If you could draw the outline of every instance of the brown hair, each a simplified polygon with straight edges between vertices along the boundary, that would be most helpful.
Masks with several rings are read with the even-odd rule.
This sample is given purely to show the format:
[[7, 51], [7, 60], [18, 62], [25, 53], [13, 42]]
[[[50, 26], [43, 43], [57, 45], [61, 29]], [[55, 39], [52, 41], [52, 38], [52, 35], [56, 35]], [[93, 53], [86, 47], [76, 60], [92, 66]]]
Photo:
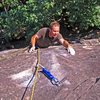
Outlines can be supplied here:
[[58, 21], [53, 21], [55, 22], [51, 22], [50, 27], [51, 28], [54, 26], [59, 26], [60, 28], [60, 25]]

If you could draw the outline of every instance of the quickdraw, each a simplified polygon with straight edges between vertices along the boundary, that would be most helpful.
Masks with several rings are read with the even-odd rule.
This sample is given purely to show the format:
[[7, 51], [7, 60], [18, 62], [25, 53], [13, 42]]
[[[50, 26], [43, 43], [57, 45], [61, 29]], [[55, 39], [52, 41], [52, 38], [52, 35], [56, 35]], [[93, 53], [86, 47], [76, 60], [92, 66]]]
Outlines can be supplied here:
[[58, 86], [60, 86], [61, 82], [62, 81], [60, 81], [51, 74], [52, 73], [48, 71], [45, 67], [40, 64], [40, 50], [41, 49], [37, 48], [37, 63], [33, 74], [31, 79], [26, 87], [26, 88], [21, 99], [22, 100], [24, 100], [24, 97], [27, 90], [29, 86], [29, 85], [32, 81], [34, 79], [32, 87], [32, 92], [31, 93], [30, 100], [33, 100], [34, 93], [37, 81], [38, 76], [38, 72], [40, 72], [44, 74], [50, 81], [53, 85]]
[[51, 72], [49, 72], [46, 68], [41, 65], [40, 65], [42, 68], [41, 72], [50, 80], [53, 85], [60, 86], [60, 81], [51, 74]]

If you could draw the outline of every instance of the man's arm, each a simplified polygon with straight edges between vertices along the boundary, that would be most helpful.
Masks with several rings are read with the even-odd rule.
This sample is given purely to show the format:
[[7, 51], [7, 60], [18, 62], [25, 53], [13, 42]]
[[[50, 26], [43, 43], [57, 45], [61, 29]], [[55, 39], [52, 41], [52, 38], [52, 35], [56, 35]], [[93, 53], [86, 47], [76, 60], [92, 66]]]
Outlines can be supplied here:
[[32, 36], [31, 41], [32, 47], [34, 47], [36, 42], [38, 39], [39, 38], [37, 34], [36, 34]]
[[32, 36], [31, 40], [31, 44], [32, 46], [30, 50], [29, 51], [30, 53], [35, 50], [35, 44], [36, 42], [39, 38], [37, 34], [36, 34]]
[[68, 43], [68, 41], [62, 38], [59, 40], [62, 45], [66, 48], [67, 48], [68, 52], [72, 55], [75, 55], [75, 51], [72, 46]]

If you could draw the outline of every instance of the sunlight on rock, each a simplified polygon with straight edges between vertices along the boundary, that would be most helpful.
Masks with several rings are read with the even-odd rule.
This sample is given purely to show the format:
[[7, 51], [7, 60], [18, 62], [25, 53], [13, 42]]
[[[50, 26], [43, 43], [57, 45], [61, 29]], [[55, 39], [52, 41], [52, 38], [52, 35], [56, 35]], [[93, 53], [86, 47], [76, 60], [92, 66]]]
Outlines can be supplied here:
[[30, 69], [20, 72], [16, 74], [11, 75], [10, 77], [12, 80], [23, 79], [24, 77], [28, 77], [32, 75], [32, 69], [30, 67]]
[[94, 47], [90, 46], [83, 46], [84, 49], [86, 49], [90, 50]]
[[[31, 75], [31, 77], [29, 79], [19, 84], [21, 85], [18, 86], [24, 87], [28, 87], [26, 86], [31, 87], [32, 87], [33, 83], [35, 78], [33, 78], [33, 80]], [[31, 79], [32, 79], [32, 82], [31, 80]]]
[[67, 79], [64, 83], [67, 85], [70, 85], [71, 84]]
[[52, 53], [51, 56], [51, 70], [50, 70], [55, 76], [56, 77], [60, 80], [64, 78], [65, 74], [64, 75], [64, 70], [61, 69], [61, 65], [62, 66], [58, 61], [57, 57], [56, 57], [55, 53]]

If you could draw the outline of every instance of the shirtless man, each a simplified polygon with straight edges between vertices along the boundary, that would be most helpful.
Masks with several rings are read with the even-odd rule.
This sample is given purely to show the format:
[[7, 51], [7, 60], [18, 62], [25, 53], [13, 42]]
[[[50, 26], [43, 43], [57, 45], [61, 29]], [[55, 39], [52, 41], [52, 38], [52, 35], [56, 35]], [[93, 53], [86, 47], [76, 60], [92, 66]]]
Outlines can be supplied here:
[[31, 44], [32, 46], [30, 50], [28, 51], [31, 52], [35, 50], [35, 46], [37, 45], [39, 47], [43, 47], [41, 48], [45, 47], [48, 47], [55, 44], [57, 42], [58, 44], [58, 42], [64, 46], [68, 51], [71, 55], [75, 55], [75, 51], [72, 46], [68, 43], [68, 41], [64, 39], [60, 33], [60, 24], [56, 21], [55, 21], [51, 23], [49, 28], [47, 27], [41, 28], [36, 34], [32, 36], [31, 40]]

